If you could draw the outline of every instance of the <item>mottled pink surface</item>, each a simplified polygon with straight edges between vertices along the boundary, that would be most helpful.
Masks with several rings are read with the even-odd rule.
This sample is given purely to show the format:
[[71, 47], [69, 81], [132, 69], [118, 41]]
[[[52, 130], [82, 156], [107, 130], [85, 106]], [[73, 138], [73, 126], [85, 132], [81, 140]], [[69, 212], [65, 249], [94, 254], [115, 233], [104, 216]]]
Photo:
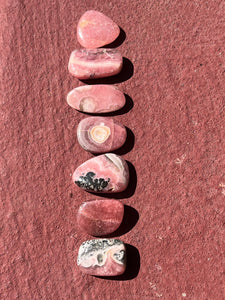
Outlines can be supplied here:
[[77, 215], [77, 221], [80, 228], [89, 234], [95, 236], [100, 236], [107, 235], [115, 231], [119, 227], [122, 222], [123, 217], [124, 213], [124, 207], [122, 203], [117, 200], [109, 199], [104, 200], [97, 200], [85, 202], [80, 206]]
[[[121, 147], [125, 143], [127, 135], [126, 129], [123, 124], [118, 124], [120, 123], [115, 122], [113, 118], [105, 117], [90, 117], [82, 120], [79, 124], [77, 130], [77, 138], [80, 145], [87, 151], [94, 153], [104, 153], [111, 152]], [[93, 129], [97, 128], [101, 130], [101, 127], [106, 128], [103, 132], [105, 139], [95, 139], [95, 134], [93, 133]], [[108, 135], [105, 135], [107, 131]]]
[[117, 24], [110, 19], [110, 18], [98, 11], [90, 10], [84, 13], [81, 17], [78, 23], [77, 28], [77, 38], [82, 47], [89, 49], [92, 49], [104, 46], [112, 42], [119, 36], [120, 30]]
[[67, 101], [70, 106], [76, 109], [84, 112], [93, 113], [103, 113], [112, 112], [117, 110], [121, 108], [125, 105], [125, 97], [123, 93], [116, 86], [110, 85], [104, 85], [98, 84], [96, 85], [88, 85], [82, 86], [75, 88], [68, 93], [67, 97]]
[[[224, 255], [225, 152], [224, 81], [225, 59], [224, 42], [225, 22], [225, 2], [220, 0], [208, 1], [202, 0], [146, 1], [136, 0], [112, 1], [92, 0], [81, 1], [31, 0], [1, 0], [0, 5], [1, 30], [0, 41], [1, 55], [0, 70], [1, 84], [0, 109], [1, 188], [0, 206], [0, 299], [107, 299], [163, 299], [220, 300], [224, 298]], [[136, 209], [140, 218], [133, 229], [118, 237], [129, 245], [127, 270], [120, 280], [105, 280], [82, 274], [76, 264], [78, 247], [90, 237], [78, 228], [76, 220], [77, 211], [82, 202], [92, 200], [93, 196], [76, 187], [71, 180], [71, 174], [77, 166], [94, 155], [80, 149], [75, 133], [77, 125], [84, 115], [69, 107], [65, 99], [68, 92], [82, 83], [68, 74], [67, 66], [70, 52], [80, 47], [76, 37], [76, 26], [81, 15], [88, 9], [100, 10], [122, 27], [126, 34], [125, 40], [119, 47], [121, 54], [132, 62], [134, 73], [127, 81], [124, 77], [113, 81], [117, 87], [132, 98], [134, 106], [127, 113], [114, 116], [115, 120], [129, 127], [134, 132], [135, 142], [133, 148], [122, 156], [135, 166], [137, 178], [136, 189], [131, 190], [119, 201]], [[130, 178], [135, 184], [135, 171]], [[95, 199], [103, 199], [99, 194]], [[140, 269], [138, 251], [140, 256]]]
[[75, 77], [81, 79], [85, 79], [102, 78], [112, 76], [118, 74], [121, 70], [123, 65], [123, 61], [121, 53], [115, 49], [100, 48], [96, 49], [88, 49], [74, 50], [71, 54], [69, 60], [68, 69], [71, 74]]

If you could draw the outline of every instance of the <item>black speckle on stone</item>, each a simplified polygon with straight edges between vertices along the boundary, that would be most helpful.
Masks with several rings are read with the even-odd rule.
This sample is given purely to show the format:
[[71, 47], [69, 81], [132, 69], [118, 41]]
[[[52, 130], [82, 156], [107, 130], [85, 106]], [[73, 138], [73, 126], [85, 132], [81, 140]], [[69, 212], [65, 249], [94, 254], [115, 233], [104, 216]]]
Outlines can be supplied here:
[[78, 180], [74, 182], [78, 185], [78, 186], [84, 189], [89, 191], [100, 192], [104, 190], [108, 185], [109, 181], [110, 183], [110, 179], [109, 177], [106, 181], [104, 178], [97, 178], [93, 179], [96, 174], [93, 172], [89, 172], [84, 176], [80, 176]]

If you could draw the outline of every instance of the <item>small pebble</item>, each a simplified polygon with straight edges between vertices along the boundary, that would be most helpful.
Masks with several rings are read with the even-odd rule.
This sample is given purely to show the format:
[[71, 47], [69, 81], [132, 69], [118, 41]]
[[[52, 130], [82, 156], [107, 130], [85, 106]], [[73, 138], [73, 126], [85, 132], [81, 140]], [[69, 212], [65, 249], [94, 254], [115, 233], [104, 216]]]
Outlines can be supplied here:
[[85, 202], [79, 208], [77, 216], [77, 220], [79, 227], [89, 234], [95, 236], [101, 236], [109, 234], [115, 231], [119, 227], [122, 222], [123, 217], [124, 213], [124, 205], [117, 200], [109, 199], [103, 200], [97, 200], [93, 201]]
[[125, 143], [127, 135], [126, 128], [121, 124], [115, 122], [113, 118], [99, 117], [90, 117], [82, 120], [79, 124], [77, 130], [77, 135], [78, 141], [82, 148], [93, 153], [103, 153], [110, 152], [119, 148]]
[[67, 97], [67, 101], [69, 105], [73, 108], [77, 109], [77, 110], [89, 113], [106, 113], [115, 111], [122, 108], [125, 104], [126, 100], [124, 95], [118, 88], [111, 85], [102, 85], [86, 85], [75, 88], [68, 93]]
[[114, 49], [107, 49], [101, 48], [99, 49], [86, 49], [76, 50], [72, 52], [69, 61], [68, 69], [70, 73], [74, 76], [79, 79], [86, 79], [101, 78], [110, 76], [118, 74], [122, 68], [123, 60], [122, 56], [118, 50]]
[[91, 49], [101, 47], [108, 44], [112, 42], [119, 36], [120, 30], [117, 24], [108, 17], [102, 13], [94, 10], [89, 10], [84, 13], [81, 17], [78, 23], [77, 30], [77, 37], [78, 41], [84, 48]]
[[117, 239], [97, 239], [93, 240], [90, 240], [83, 242], [79, 249], [77, 261], [77, 264], [81, 270], [83, 272], [87, 274], [98, 276], [115, 276], [123, 274], [125, 270], [126, 266], [126, 250], [125, 246], [123, 242]]
[[129, 180], [129, 169], [127, 164], [125, 160], [121, 157], [112, 153], [108, 153], [93, 158], [88, 160], [79, 166], [74, 172], [72, 178], [74, 183], [79, 187], [89, 192], [110, 193], [120, 192], [124, 191], [127, 187]]

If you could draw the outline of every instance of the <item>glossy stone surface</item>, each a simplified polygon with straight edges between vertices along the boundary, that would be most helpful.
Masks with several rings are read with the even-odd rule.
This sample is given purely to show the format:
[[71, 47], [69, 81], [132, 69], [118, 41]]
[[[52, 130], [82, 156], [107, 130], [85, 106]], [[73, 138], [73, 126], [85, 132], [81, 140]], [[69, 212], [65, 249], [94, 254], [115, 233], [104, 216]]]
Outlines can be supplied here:
[[89, 234], [95, 236], [101, 236], [109, 234], [115, 231], [120, 225], [122, 221], [124, 213], [124, 205], [120, 202], [116, 200], [108, 199], [103, 200], [97, 200], [88, 202], [84, 202], [79, 208], [77, 216], [77, 220], [79, 227]]
[[84, 85], [86, 86], [81, 86], [74, 89], [69, 92], [67, 96], [67, 101], [70, 106], [76, 109], [84, 112], [93, 113], [103, 113], [112, 112], [122, 108], [125, 104], [126, 100], [124, 95], [117, 87], [110, 85]]
[[122, 241], [115, 239], [96, 239], [94, 240], [90, 240], [83, 242], [79, 249], [77, 261], [77, 265], [80, 267], [81, 271], [87, 274], [98, 276], [114, 276], [123, 274], [126, 268], [126, 249], [124, 244]]
[[94, 10], [91, 10], [84, 13], [81, 17], [78, 23], [77, 30], [77, 38], [79, 42], [84, 48], [91, 49], [101, 47], [108, 44], [112, 42], [119, 36], [120, 30], [117, 24], [108, 17], [102, 13]]
[[127, 135], [126, 128], [121, 124], [115, 122], [113, 118], [101, 117], [90, 117], [82, 120], [79, 124], [77, 130], [77, 136], [79, 144], [87, 151], [94, 153], [103, 153], [110, 152], [121, 147], [125, 143]]
[[125, 160], [121, 157], [112, 153], [108, 153], [93, 158], [88, 160], [82, 164], [77, 168], [73, 174], [72, 178], [74, 183], [83, 189], [90, 192], [100, 192], [104, 193], [111, 192], [120, 192], [126, 189], [129, 181], [129, 171], [128, 166]]
[[72, 52], [69, 61], [68, 69], [70, 73], [74, 76], [79, 79], [86, 79], [101, 78], [110, 76], [118, 74], [121, 71], [123, 62], [122, 56], [118, 50], [114, 49], [107, 49], [101, 48], [99, 49], [86, 49], [76, 50]]

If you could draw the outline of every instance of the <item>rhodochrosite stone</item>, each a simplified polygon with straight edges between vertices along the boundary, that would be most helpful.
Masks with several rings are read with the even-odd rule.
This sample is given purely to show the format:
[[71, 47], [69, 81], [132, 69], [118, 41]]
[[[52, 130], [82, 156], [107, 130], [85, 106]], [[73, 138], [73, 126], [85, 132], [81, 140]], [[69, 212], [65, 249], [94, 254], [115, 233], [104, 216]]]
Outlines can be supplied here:
[[86, 79], [99, 78], [106, 77], [118, 74], [121, 71], [123, 62], [122, 56], [118, 50], [114, 49], [107, 49], [101, 48], [99, 49], [86, 49], [76, 50], [72, 52], [69, 61], [68, 69], [70, 73], [74, 76], [79, 79]]
[[121, 108], [125, 105], [125, 98], [124, 94], [115, 87], [111, 85], [86, 85], [84, 86], [78, 87], [69, 92], [67, 96], [67, 101], [70, 106], [76, 109], [84, 112], [93, 113], [105, 113], [115, 111]]
[[98, 276], [114, 276], [123, 274], [125, 270], [126, 266], [126, 250], [125, 246], [123, 242], [117, 239], [96, 239], [94, 240], [90, 240], [83, 242], [79, 249], [77, 261], [77, 265], [80, 267], [81, 271], [87, 274]]
[[80, 207], [78, 211], [77, 218], [78, 223], [81, 228], [89, 234], [95, 236], [101, 236], [109, 234], [115, 231], [120, 225], [122, 221], [124, 213], [124, 205], [120, 202], [116, 200], [109, 199], [105, 200], [97, 200], [88, 202], [84, 202]]
[[129, 181], [129, 171], [128, 166], [125, 160], [121, 157], [112, 153], [108, 153], [93, 158], [88, 160], [78, 167], [73, 174], [72, 178], [74, 183], [83, 189], [90, 192], [101, 192], [105, 193], [110, 192], [120, 192], [126, 189]]
[[79, 124], [77, 130], [77, 136], [79, 144], [86, 150], [95, 153], [103, 153], [110, 152], [122, 146], [125, 142], [127, 134], [126, 132], [126, 128], [122, 125], [114, 121], [113, 118], [99, 117], [90, 117], [82, 120]]
[[83, 47], [88, 49], [92, 49], [104, 46], [114, 41], [118, 36], [120, 32], [119, 26], [109, 18], [100, 12], [91, 10], [84, 13], [81, 17], [78, 23], [77, 30], [77, 38], [79, 42]]

